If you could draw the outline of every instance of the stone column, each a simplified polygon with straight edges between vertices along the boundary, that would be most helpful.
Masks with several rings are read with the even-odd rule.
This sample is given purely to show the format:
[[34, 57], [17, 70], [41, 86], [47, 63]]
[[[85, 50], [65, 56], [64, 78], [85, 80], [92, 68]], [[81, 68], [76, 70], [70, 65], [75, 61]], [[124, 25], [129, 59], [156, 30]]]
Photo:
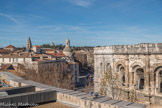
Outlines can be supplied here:
[[129, 72], [129, 55], [125, 55], [127, 56], [126, 59], [127, 57], [125, 64], [125, 81], [126, 87], [129, 87], [129, 79], [130, 81]]
[[97, 92], [98, 92], [98, 75], [99, 69], [98, 64], [100, 64], [96, 61], [98, 61], [98, 56], [97, 55], [93, 55], [95, 56], [94, 59], [94, 91]]
[[155, 70], [151, 69], [150, 74], [150, 81], [151, 91], [150, 91], [152, 95], [155, 94], [156, 82], [155, 83], [154, 71]]
[[149, 55], [145, 55], [145, 62], [146, 66], [145, 64], [144, 78], [144, 87], [146, 92], [149, 92], [150, 82], [150, 62]]
[[139, 79], [136, 72], [134, 72], [134, 77], [133, 81], [134, 79], [134, 83], [133, 86], [134, 84], [134, 89], [137, 89], [138, 87], [138, 81]]
[[129, 79], [128, 77], [129, 81], [129, 89], [132, 89], [132, 72], [130, 71], [132, 71], [129, 67], [129, 77], [128, 75]]

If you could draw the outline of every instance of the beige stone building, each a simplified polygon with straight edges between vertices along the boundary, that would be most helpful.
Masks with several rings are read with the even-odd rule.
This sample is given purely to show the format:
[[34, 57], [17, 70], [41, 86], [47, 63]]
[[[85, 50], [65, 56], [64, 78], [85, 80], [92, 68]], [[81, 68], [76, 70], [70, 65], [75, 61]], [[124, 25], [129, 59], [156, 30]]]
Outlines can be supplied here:
[[98, 47], [94, 48], [94, 67], [95, 71], [94, 78], [94, 90], [98, 92], [100, 92], [101, 84], [101, 79], [103, 78], [105, 71], [106, 73], [108, 69], [111, 69], [113, 75], [118, 75], [118, 77], [116, 81], [118, 82], [118, 88], [116, 88], [122, 92], [120, 98], [122, 99], [126, 99], [126, 100], [130, 99], [130, 95], [131, 91], [134, 91], [136, 96], [136, 101], [143, 102], [149, 104], [157, 104], [162, 105], [162, 43], [143, 43], [145, 44], [127, 45], [121, 45], [102, 47]]
[[[43, 49], [39, 46], [32, 46], [32, 43], [30, 37], [29, 35], [26, 46], [26, 51], [22, 51], [22, 50], [9, 53], [10, 54], [0, 54], [0, 69], [6, 65], [11, 65], [17, 70], [19, 65], [23, 65], [27, 68], [36, 70], [36, 72], [39, 72], [39, 64], [44, 64], [60, 63], [60, 61], [65, 62], [67, 62], [70, 68], [71, 73], [72, 72], [74, 84], [75, 83], [79, 82], [79, 65], [78, 63], [73, 61], [73, 57], [72, 59], [71, 57], [73, 53], [70, 47], [70, 39], [66, 40], [66, 44], [65, 51], [66, 55], [61, 51], [53, 49]], [[10, 45], [7, 47], [5, 48], [11, 48], [7, 50], [10, 50], [16, 47]], [[14, 51], [13, 49], [12, 51]], [[53, 68], [52, 66], [51, 68]]]

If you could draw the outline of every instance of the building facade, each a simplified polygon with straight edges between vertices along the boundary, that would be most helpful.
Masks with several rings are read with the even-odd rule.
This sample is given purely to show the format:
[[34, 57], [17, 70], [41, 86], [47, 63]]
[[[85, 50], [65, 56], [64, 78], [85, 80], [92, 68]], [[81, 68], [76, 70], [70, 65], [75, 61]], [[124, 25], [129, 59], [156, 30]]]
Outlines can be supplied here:
[[[0, 53], [0, 70], [2, 66], [3, 68], [6, 65], [12, 65], [15, 69], [16, 70], [18, 69], [19, 65], [23, 65], [28, 69], [33, 69], [37, 71], [35, 72], [39, 72], [39, 64], [44, 64], [60, 63], [60, 61], [63, 62], [68, 63], [71, 72], [73, 76], [73, 79], [74, 83], [80, 82], [79, 81], [79, 65], [76, 61], [75, 63], [71, 57], [73, 53], [70, 47], [70, 39], [66, 40], [66, 46], [64, 50], [67, 55], [65, 55], [62, 51], [54, 49], [48, 48], [49, 49], [40, 48], [42, 47], [35, 45], [36, 46], [32, 46], [32, 43], [30, 37], [29, 35], [26, 45], [26, 51], [21, 50], [19, 51], [15, 51], [11, 49], [15, 49], [15, 47], [10, 45], [6, 47], [5, 49], [8, 50], [12, 50], [13, 52], [6, 54], [4, 54]], [[8, 49], [6, 49], [6, 48], [10, 48]], [[53, 68], [52, 66], [51, 68]]]
[[130, 93], [131, 91], [135, 91], [136, 96], [136, 100], [139, 101], [151, 104], [162, 104], [162, 43], [154, 43], [156, 44], [148, 43], [143, 43], [145, 44], [127, 45], [121, 45], [102, 47], [98, 47], [94, 48], [94, 67], [95, 71], [94, 78], [94, 87], [95, 91], [99, 92], [101, 87], [101, 80], [104, 76], [104, 73], [108, 71], [107, 70], [111, 69], [112, 73], [118, 75], [118, 86], [117, 90], [122, 90], [122, 94], [119, 98], [125, 99], [129, 99], [130, 97]]

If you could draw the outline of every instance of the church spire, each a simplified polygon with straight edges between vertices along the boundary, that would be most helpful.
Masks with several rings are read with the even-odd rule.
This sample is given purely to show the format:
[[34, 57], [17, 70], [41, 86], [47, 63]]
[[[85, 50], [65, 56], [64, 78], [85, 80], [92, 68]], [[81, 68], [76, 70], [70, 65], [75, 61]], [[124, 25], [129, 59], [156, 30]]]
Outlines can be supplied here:
[[32, 46], [31, 40], [29, 35], [26, 46], [26, 50], [31, 50]]
[[53, 41], [51, 44], [51, 47], [54, 47], [55, 46]]
[[70, 47], [70, 42], [69, 38], [67, 38], [66, 43], [66, 47]]

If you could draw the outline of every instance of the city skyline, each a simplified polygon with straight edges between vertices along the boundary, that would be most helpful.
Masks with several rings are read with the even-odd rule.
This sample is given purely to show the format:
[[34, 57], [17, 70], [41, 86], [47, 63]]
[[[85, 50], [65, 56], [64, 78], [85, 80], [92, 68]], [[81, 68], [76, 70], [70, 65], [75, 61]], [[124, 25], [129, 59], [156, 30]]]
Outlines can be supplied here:
[[162, 36], [162, 24], [161, 20], [162, 16], [162, 0], [142, 0], [144, 1], [136, 0], [120, 0], [116, 1], [110, 0], [63, 0], [49, 0], [45, 1], [41, 0], [30, 0], [26, 1], [16, 0], [1, 0], [0, 7], [0, 47], [3, 47], [9, 44], [13, 44], [14, 46], [19, 47], [26, 46], [26, 41], [29, 35], [30, 35], [33, 45], [50, 44], [52, 41], [56, 44], [65, 44], [65, 39], [70, 38], [72, 46], [99, 46], [121, 44], [128, 44], [147, 43], [149, 42], [154, 43], [158, 43], [162, 42], [160, 39]]

